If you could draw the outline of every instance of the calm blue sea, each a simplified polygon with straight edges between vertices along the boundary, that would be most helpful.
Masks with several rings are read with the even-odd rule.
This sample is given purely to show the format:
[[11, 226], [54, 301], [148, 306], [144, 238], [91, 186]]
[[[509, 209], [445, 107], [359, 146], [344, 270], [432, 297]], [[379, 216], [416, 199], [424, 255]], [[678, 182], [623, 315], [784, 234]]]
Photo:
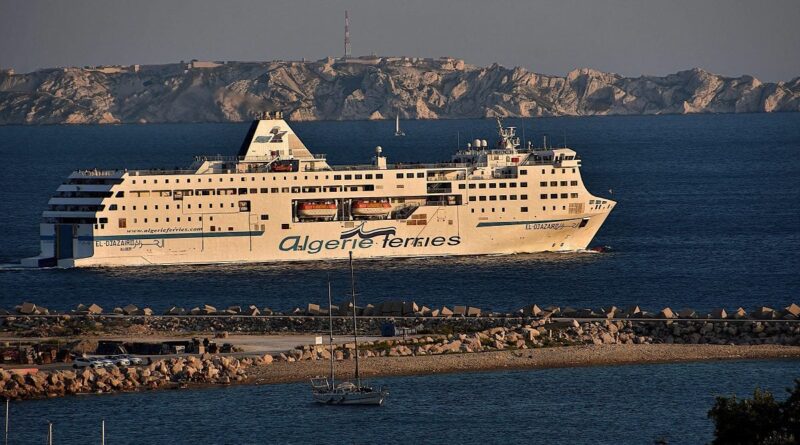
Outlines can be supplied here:
[[[638, 304], [648, 308], [783, 305], [800, 297], [800, 228], [800, 118], [800, 114], [561, 118], [516, 122], [529, 138], [565, 141], [582, 155], [586, 181], [592, 191], [620, 202], [594, 243], [614, 246], [615, 253], [375, 261], [357, 264], [362, 302], [409, 298], [430, 305], [463, 303], [508, 311], [528, 303], [586, 306]], [[781, 393], [800, 373], [796, 361], [761, 361], [608, 367], [385, 378], [393, 393], [387, 406], [380, 409], [333, 409], [310, 404], [306, 385], [301, 384], [79, 397], [12, 404], [10, 444], [43, 443], [48, 419], [54, 422], [56, 444], [99, 443], [99, 421], [106, 418], [108, 443], [240, 444], [261, 443], [648, 443], [665, 437], [671, 443], [706, 443], [714, 430], [705, 416], [717, 394], [749, 395], [756, 385]], [[0, 127], [0, 151], [5, 167], [0, 177], [0, 264], [38, 254], [38, 219], [49, 197], [71, 169], [99, 167], [170, 167], [187, 165], [194, 154], [234, 154], [248, 124]], [[108, 308], [133, 302], [158, 308], [200, 305], [256, 304], [285, 310], [325, 298], [325, 276], [331, 270], [337, 294], [348, 287], [345, 263], [308, 263], [285, 265], [166, 267], [79, 270], [0, 270], [0, 306], [8, 307], [25, 300], [60, 309], [94, 301]], [[312, 151], [327, 153], [332, 162], [365, 162], [379, 144], [392, 161], [434, 161], [447, 159], [457, 141], [493, 136], [494, 122], [481, 120], [404, 122], [408, 138], [393, 138], [393, 122], [299, 123], [294, 125]]]
[[11, 403], [10, 444], [45, 444], [48, 421], [53, 421], [55, 444], [100, 443], [100, 420], [106, 419], [107, 444], [348, 444], [650, 444], [661, 438], [672, 444], [707, 444], [713, 436], [713, 424], [706, 416], [717, 395], [751, 396], [756, 385], [772, 391], [782, 401], [798, 372], [797, 361], [752, 361], [557, 369], [387, 378], [375, 379], [373, 383], [389, 385], [391, 393], [387, 404], [381, 408], [317, 406], [311, 402], [308, 384], [250, 386], [79, 397]]
[[[593, 244], [613, 246], [614, 254], [548, 254], [495, 257], [372, 261], [356, 265], [363, 302], [409, 298], [430, 306], [464, 304], [509, 311], [528, 303], [585, 306], [638, 304], [654, 310], [668, 305], [701, 309], [765, 304], [782, 306], [800, 297], [800, 113], [780, 114], [561, 118], [514, 120], [507, 122], [524, 128], [526, 138], [560, 144], [564, 141], [581, 154], [585, 179], [591, 191], [619, 202]], [[187, 166], [196, 154], [235, 154], [249, 124], [244, 124], [0, 127], [0, 150], [4, 167], [0, 176], [0, 263], [10, 263], [38, 254], [38, 224], [41, 212], [55, 189], [74, 168]], [[254, 304], [285, 310], [325, 299], [325, 276], [332, 270], [335, 291], [344, 293], [347, 286], [346, 264], [338, 262], [305, 264], [123, 268], [83, 270], [0, 270], [0, 307], [10, 307], [25, 300], [58, 309], [68, 309], [79, 303], [96, 302], [109, 309], [130, 303], [162, 309], [171, 306]], [[292, 124], [313, 152], [327, 153], [332, 163], [368, 162], [376, 145], [382, 146], [390, 161], [434, 161], [448, 159], [456, 144], [479, 137], [492, 139], [496, 131], [492, 120], [404, 121], [407, 138], [393, 138], [393, 122], [324, 122]]]

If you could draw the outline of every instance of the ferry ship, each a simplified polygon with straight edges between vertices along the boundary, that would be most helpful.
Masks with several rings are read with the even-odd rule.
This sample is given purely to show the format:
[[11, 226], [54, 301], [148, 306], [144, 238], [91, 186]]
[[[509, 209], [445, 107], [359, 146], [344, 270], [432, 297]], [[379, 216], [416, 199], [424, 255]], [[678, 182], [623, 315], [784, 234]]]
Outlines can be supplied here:
[[83, 267], [293, 261], [346, 259], [350, 250], [359, 258], [471, 255], [577, 251], [585, 249], [617, 203], [588, 193], [581, 178], [581, 161], [572, 148], [522, 147], [513, 127], [503, 127], [498, 119], [498, 143], [491, 148], [485, 140], [475, 140], [455, 153], [450, 162], [431, 164], [390, 164], [379, 146], [369, 165], [330, 165], [323, 154], [312, 154], [278, 112], [262, 114], [251, 126], [237, 156], [199, 156], [187, 170], [82, 170], [73, 172], [50, 199], [40, 225], [41, 255], [21, 261], [25, 267]]

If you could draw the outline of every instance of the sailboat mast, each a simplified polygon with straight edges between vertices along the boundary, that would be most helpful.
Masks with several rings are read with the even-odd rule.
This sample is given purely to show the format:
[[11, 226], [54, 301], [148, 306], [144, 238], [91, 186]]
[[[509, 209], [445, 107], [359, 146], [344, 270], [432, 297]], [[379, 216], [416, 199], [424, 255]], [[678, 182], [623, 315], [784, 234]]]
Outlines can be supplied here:
[[330, 274], [328, 274], [328, 295], [329, 305], [328, 303], [329, 311], [329, 340], [330, 352], [331, 356], [330, 371], [331, 388], [335, 388], [335, 379], [334, 366], [335, 358], [333, 342], [333, 329], [332, 306], [331, 285], [330, 278]]
[[353, 257], [352, 250], [349, 253], [349, 258], [351, 278], [352, 309], [354, 334], [355, 356], [355, 377], [359, 388], [361, 386], [359, 364], [359, 356], [357, 332], [356, 302], [355, 284], [354, 280]]
[[399, 112], [396, 116], [396, 133], [398, 133], [400, 132], [399, 119]]

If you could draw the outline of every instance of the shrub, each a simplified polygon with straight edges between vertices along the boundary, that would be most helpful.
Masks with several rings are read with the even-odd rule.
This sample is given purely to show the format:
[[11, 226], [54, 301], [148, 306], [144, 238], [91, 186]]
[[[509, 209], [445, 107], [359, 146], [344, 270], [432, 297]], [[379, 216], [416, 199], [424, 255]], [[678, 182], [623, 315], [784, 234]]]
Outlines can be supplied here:
[[795, 379], [795, 388], [787, 390], [790, 394], [788, 398], [782, 402], [777, 401], [771, 392], [755, 389], [752, 399], [738, 399], [734, 396], [728, 397], [717, 397], [715, 404], [707, 415], [715, 422], [715, 435], [714, 444], [768, 444], [772, 445], [797, 444], [800, 439], [800, 379]]

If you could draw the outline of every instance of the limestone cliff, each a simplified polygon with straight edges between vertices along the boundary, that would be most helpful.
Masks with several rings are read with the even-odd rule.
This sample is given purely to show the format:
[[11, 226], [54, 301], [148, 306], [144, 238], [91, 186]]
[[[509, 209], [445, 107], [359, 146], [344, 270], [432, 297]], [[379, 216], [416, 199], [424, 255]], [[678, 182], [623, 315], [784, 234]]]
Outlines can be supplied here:
[[697, 68], [661, 77], [647, 76], [631, 78], [589, 69], [574, 70], [563, 77], [537, 74], [518, 67], [511, 69], [495, 64], [488, 67], [475, 67], [455, 59], [360, 58], [347, 61], [328, 59], [312, 62], [256, 62], [200, 63], [121, 67], [47, 69], [24, 74], [0, 70], [0, 124], [111, 123], [233, 121], [249, 120], [258, 111], [283, 110], [291, 120], [387, 119], [399, 112], [402, 118], [432, 119], [439, 118], [473, 118], [499, 116], [608, 115], [761, 112], [800, 111], [800, 77], [787, 82], [763, 83], [749, 75], [736, 78], [719, 76]]

